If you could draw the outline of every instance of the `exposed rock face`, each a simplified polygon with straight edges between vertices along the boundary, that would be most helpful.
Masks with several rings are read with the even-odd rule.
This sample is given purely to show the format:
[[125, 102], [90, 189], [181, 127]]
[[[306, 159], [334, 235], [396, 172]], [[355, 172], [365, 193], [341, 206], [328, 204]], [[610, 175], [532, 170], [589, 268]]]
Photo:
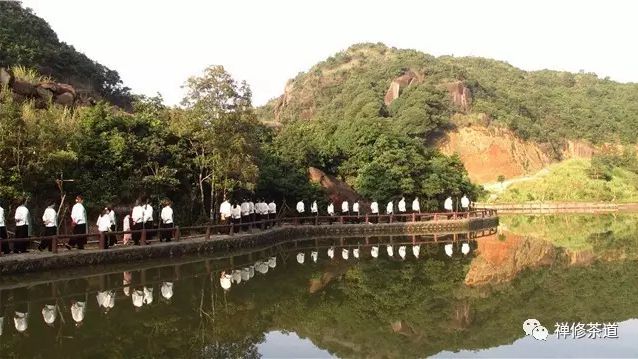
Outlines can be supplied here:
[[575, 141], [569, 140], [565, 145], [562, 150], [562, 154], [564, 158], [590, 158], [597, 152], [594, 146], [584, 141]]
[[447, 132], [443, 138], [439, 139], [435, 145], [443, 153], [449, 155], [457, 153], [463, 162], [471, 180], [480, 183], [495, 182], [498, 175], [503, 175], [507, 178], [515, 177], [538, 171], [552, 162], [547, 150], [543, 148], [534, 142], [522, 140], [509, 130], [501, 128], [488, 128], [480, 126], [460, 128]]
[[355, 201], [360, 201], [360, 205], [364, 205], [362, 201], [363, 198], [345, 183], [337, 179], [333, 176], [327, 174], [321, 170], [310, 166], [308, 170], [309, 178], [311, 182], [319, 184], [325, 190], [328, 195], [330, 200], [336, 204], [340, 203], [346, 200], [351, 203]]
[[470, 109], [472, 101], [472, 97], [471, 90], [461, 81], [457, 81], [451, 83], [445, 84], [447, 89], [455, 106], [464, 112], [468, 111]]
[[36, 106], [42, 108], [52, 102], [66, 106], [74, 106], [79, 100], [76, 91], [71, 85], [60, 83], [50, 82], [32, 83], [19, 79], [15, 79], [9, 70], [0, 67], [0, 82], [3, 86], [0, 89], [6, 87], [12, 92], [14, 98], [19, 101], [30, 99], [36, 100]]
[[391, 83], [384, 97], [384, 102], [387, 107], [395, 100], [399, 97], [401, 90], [420, 80], [419, 76], [415, 72], [408, 70], [400, 76], [394, 79]]
[[478, 255], [472, 262], [465, 278], [465, 285], [474, 286], [486, 284], [496, 284], [512, 280], [517, 274], [525, 269], [551, 265], [557, 260], [558, 253], [550, 242], [542, 240], [522, 237], [506, 232], [504, 241], [499, 240], [496, 235], [478, 239]]

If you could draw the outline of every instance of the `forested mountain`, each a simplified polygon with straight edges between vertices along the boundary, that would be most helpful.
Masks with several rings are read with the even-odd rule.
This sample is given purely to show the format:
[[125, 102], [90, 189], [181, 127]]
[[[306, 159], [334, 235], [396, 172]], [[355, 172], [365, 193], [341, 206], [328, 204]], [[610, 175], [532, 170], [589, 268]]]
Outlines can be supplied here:
[[632, 83], [626, 84], [598, 78], [595, 74], [546, 71], [527, 72], [500, 61], [474, 57], [434, 57], [418, 51], [390, 48], [382, 44], [358, 44], [340, 52], [290, 80], [283, 96], [270, 102], [262, 112], [264, 119], [275, 119], [285, 124], [302, 119], [311, 119], [319, 123], [330, 123], [350, 127], [354, 123], [391, 122], [390, 128], [396, 132], [422, 138], [435, 129], [446, 125], [452, 113], [463, 114], [455, 117], [465, 123], [478, 120], [484, 124], [493, 123], [509, 127], [522, 138], [558, 144], [564, 139], [584, 139], [593, 143], [612, 142], [635, 142], [638, 131], [638, 84]]
[[71, 84], [79, 91], [93, 97], [106, 99], [112, 103], [122, 107], [129, 107], [131, 102], [130, 90], [123, 85], [118, 73], [91, 59], [76, 50], [72, 46], [60, 41], [47, 22], [34, 14], [30, 9], [22, 7], [19, 1], [0, 1], [0, 67], [9, 67], [18, 65], [37, 70], [40, 74], [49, 76], [60, 82]]

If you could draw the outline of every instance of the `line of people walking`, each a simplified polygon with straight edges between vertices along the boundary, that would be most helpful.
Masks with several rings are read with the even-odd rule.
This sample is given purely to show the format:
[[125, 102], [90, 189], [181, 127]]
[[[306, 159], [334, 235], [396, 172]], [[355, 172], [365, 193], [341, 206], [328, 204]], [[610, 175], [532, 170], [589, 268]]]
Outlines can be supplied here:
[[[172, 202], [167, 199], [163, 200], [160, 214], [159, 225], [155, 225], [153, 216], [154, 211], [149, 198], [137, 200], [130, 214], [126, 214], [122, 223], [122, 231], [140, 231], [145, 228], [147, 232], [146, 240], [150, 240], [160, 228], [160, 241], [171, 242], [174, 225]], [[4, 208], [0, 205], [0, 249], [4, 254], [29, 252], [29, 238], [32, 234], [33, 229], [32, 218], [27, 205], [27, 198], [22, 198], [18, 202], [14, 217], [15, 223], [15, 234], [12, 249], [7, 240], [8, 236]], [[63, 245], [70, 250], [74, 248], [81, 250], [85, 248], [88, 236], [87, 213], [82, 195], [77, 195], [70, 216], [72, 232], [68, 242]], [[44, 227], [44, 232], [37, 249], [41, 251], [45, 250], [52, 251], [53, 242], [51, 238], [59, 233], [59, 214], [56, 209], [57, 201], [49, 200], [42, 216], [42, 223]], [[115, 233], [118, 229], [115, 211], [112, 206], [105, 206], [101, 212], [96, 222], [98, 232], [104, 235], [104, 247], [107, 248], [118, 243]], [[127, 245], [132, 241], [134, 245], [140, 245], [141, 232], [123, 234], [122, 244]]]
[[263, 229], [269, 228], [272, 220], [276, 217], [277, 211], [277, 204], [272, 200], [268, 203], [263, 199], [258, 199], [256, 203], [249, 199], [244, 198], [242, 202], [236, 201], [230, 202], [226, 197], [219, 207], [220, 219], [220, 224], [232, 224], [245, 231], [249, 229], [249, 223], [256, 222], [262, 222], [259, 226]]

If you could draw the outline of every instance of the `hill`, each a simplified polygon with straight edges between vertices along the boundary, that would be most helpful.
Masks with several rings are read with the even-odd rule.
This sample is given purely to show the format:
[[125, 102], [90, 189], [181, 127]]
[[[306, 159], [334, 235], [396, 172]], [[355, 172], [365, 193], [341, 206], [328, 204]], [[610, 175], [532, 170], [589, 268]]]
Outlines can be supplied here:
[[46, 21], [38, 17], [28, 8], [23, 8], [20, 2], [6, 1], [0, 1], [0, 67], [22, 66], [36, 70], [40, 74], [51, 77], [57, 81], [70, 84], [82, 94], [99, 99], [105, 99], [121, 107], [130, 108], [131, 96], [128, 88], [123, 85], [118, 73], [97, 62], [90, 59], [85, 55], [75, 50], [72, 46], [60, 41], [55, 33]]
[[282, 96], [270, 102], [261, 113], [263, 118], [285, 123], [306, 119], [350, 122], [359, 119], [382, 119], [392, 122], [396, 131], [423, 138], [436, 130], [450, 125], [450, 120], [456, 124], [502, 125], [509, 128], [521, 138], [551, 145], [555, 155], [560, 156], [560, 149], [566, 139], [586, 140], [595, 144], [610, 142], [635, 142], [635, 134], [638, 130], [638, 83], [625, 84], [598, 78], [595, 74], [560, 72], [548, 70], [529, 72], [518, 69], [504, 62], [476, 57], [435, 57], [418, 51], [390, 48], [382, 44], [358, 44], [332, 56], [289, 81]]

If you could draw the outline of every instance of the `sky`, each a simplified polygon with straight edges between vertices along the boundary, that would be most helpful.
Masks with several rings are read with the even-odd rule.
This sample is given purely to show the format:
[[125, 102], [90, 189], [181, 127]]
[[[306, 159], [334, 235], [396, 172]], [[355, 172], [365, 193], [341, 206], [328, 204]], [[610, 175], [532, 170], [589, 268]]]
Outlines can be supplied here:
[[93, 59], [118, 72], [126, 85], [136, 93], [148, 95], [161, 94], [168, 105], [179, 104], [184, 94], [182, 86], [188, 77], [200, 74], [208, 65], [222, 65], [238, 80], [246, 80], [252, 88], [254, 104], [259, 105], [282, 94], [286, 81], [320, 61], [356, 43], [367, 42], [382, 42], [389, 46], [419, 50], [433, 55], [478, 56], [502, 60], [525, 70], [549, 69], [576, 72], [582, 70], [623, 82], [638, 82], [638, 49], [636, 37], [635, 16], [638, 12], [638, 1], [605, 0], [601, 1], [538, 0], [498, 1], [465, 0], [443, 1], [381, 1], [313, 0], [281, 1], [275, 0], [173, 1], [127, 0], [94, 1], [90, 0], [22, 0], [23, 4], [49, 23], [60, 39]]

